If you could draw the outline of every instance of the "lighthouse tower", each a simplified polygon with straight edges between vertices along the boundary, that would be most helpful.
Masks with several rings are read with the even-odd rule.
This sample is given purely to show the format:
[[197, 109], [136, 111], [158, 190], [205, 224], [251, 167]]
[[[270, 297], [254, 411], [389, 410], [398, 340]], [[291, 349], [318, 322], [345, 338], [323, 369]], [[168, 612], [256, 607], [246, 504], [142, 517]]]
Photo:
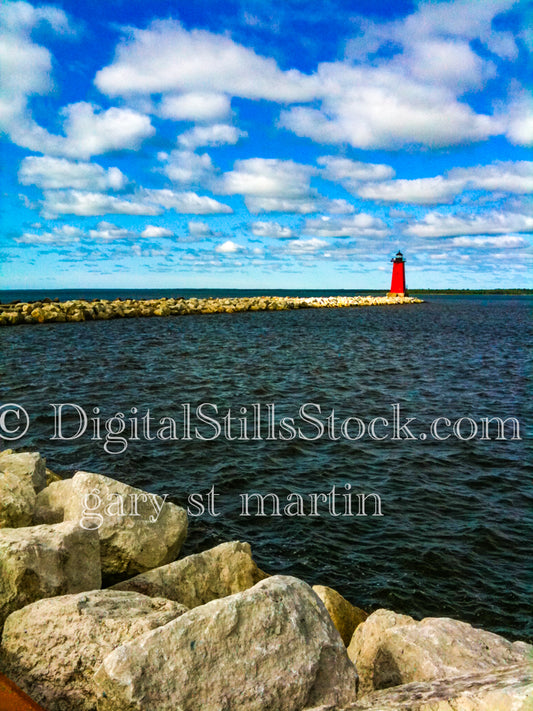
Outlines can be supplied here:
[[400, 250], [398, 251], [395, 257], [391, 259], [393, 266], [391, 285], [391, 289], [387, 296], [393, 297], [398, 296], [407, 296], [405, 277], [405, 260]]

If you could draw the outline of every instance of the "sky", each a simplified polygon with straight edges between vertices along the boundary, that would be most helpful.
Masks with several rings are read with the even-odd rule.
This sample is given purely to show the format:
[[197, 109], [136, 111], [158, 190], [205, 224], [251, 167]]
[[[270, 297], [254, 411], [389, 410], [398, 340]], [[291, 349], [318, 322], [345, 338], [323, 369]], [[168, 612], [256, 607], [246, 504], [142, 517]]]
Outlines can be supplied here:
[[264, 0], [129, 0], [40, 3], [3, 1], [0, 22], [1, 289], [120, 288], [388, 289], [392, 257], [400, 248], [406, 257], [407, 284], [412, 288], [531, 288], [533, 216], [533, 100], [532, 95], [533, 9], [530, 1], [496, 0], [350, 0], [285, 0], [277, 6]]

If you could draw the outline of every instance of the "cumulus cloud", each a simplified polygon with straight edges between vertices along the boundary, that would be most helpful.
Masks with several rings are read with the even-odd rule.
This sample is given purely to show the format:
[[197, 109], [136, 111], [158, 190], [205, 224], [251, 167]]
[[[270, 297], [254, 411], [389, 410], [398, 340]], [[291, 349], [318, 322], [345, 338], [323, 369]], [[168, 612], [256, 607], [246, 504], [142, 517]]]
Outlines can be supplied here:
[[290, 160], [252, 158], [235, 162], [233, 170], [223, 174], [215, 186], [218, 193], [231, 195], [236, 194], [244, 196], [247, 209], [254, 214], [274, 212], [301, 214], [309, 214], [321, 210], [339, 213], [348, 213], [353, 211], [353, 207], [344, 200], [329, 200], [320, 195], [310, 184], [311, 178], [319, 172], [314, 166], [297, 163]]
[[141, 232], [141, 236], [145, 238], [165, 238], [172, 237], [174, 233], [169, 229], [158, 226], [151, 225], [147, 225], [145, 229]]
[[454, 246], [481, 249], [489, 248], [512, 249], [529, 247], [529, 243], [522, 237], [515, 235], [506, 235], [498, 237], [455, 237], [449, 242]]
[[215, 247], [215, 252], [222, 254], [234, 254], [243, 251], [244, 247], [236, 243], [231, 240], [228, 240], [223, 243]]
[[498, 161], [488, 165], [465, 168], [457, 168], [449, 171], [448, 176], [452, 182], [462, 182], [465, 188], [471, 188], [497, 192], [505, 192], [519, 194], [525, 194], [533, 192], [533, 161]]
[[48, 49], [35, 43], [31, 37], [31, 31], [41, 23], [46, 22], [55, 33], [72, 34], [68, 18], [63, 11], [52, 7], [35, 8], [24, 2], [6, 2], [3, 6], [2, 17], [0, 21], [0, 81], [3, 90], [0, 102], [0, 125], [14, 143], [34, 151], [52, 155], [86, 159], [111, 150], [137, 148], [143, 140], [154, 133], [149, 118], [129, 109], [112, 108], [104, 112], [86, 102], [75, 103], [64, 108], [62, 112], [64, 135], [54, 135], [36, 123], [32, 116], [30, 105], [32, 97], [49, 93], [53, 87], [52, 74], [52, 56]]
[[354, 212], [354, 207], [346, 201], [341, 199], [330, 200], [321, 196], [317, 195], [298, 198], [268, 197], [245, 196], [245, 203], [249, 212], [253, 214], [272, 213], [303, 214], [310, 214], [318, 212], [329, 212], [333, 214], [348, 214]]
[[174, 20], [154, 21], [147, 30], [128, 30], [129, 37], [119, 45], [114, 62], [97, 73], [95, 83], [102, 93], [112, 96], [125, 96], [133, 94], [174, 93], [219, 93], [251, 99], [265, 99], [284, 102], [305, 101], [312, 99], [316, 92], [316, 80], [295, 70], [282, 71], [273, 59], [260, 56], [255, 51], [237, 43], [225, 35], [219, 35], [203, 30], [187, 30]]
[[90, 192], [84, 192], [76, 190], [67, 190], [65, 191], [45, 191], [44, 196], [43, 210], [46, 215], [54, 216], [64, 214], [69, 214], [81, 216], [93, 216], [111, 214], [140, 215], [156, 215], [161, 214], [162, 210], [157, 204], [152, 204], [141, 198], [135, 198], [131, 201], [102, 193]]
[[113, 167], [106, 170], [99, 165], [90, 163], [70, 161], [66, 159], [56, 158], [47, 156], [39, 157], [32, 156], [24, 159], [21, 164], [18, 174], [19, 182], [24, 185], [35, 185], [42, 189], [53, 189], [70, 188], [93, 191], [120, 190], [124, 188], [127, 182], [126, 176], [117, 168]]
[[249, 159], [236, 161], [233, 170], [224, 174], [221, 179], [218, 190], [223, 194], [237, 194], [257, 197], [304, 198], [311, 196], [310, 178], [318, 172], [314, 167], [297, 163], [291, 160], [253, 158]]
[[67, 246], [71, 244], [79, 242], [82, 235], [82, 231], [76, 227], [68, 225], [63, 225], [59, 226], [55, 226], [50, 232], [34, 233], [25, 232], [20, 237], [15, 238], [15, 242], [23, 244]]
[[130, 239], [137, 236], [127, 229], [119, 227], [109, 222], [102, 221], [98, 224], [96, 229], [91, 229], [88, 234], [91, 239], [105, 242]]
[[512, 98], [509, 107], [504, 108], [504, 114], [507, 120], [507, 129], [506, 134], [511, 143], [521, 146], [533, 147], [533, 102], [530, 94], [525, 91], [518, 91]]
[[504, 193], [525, 194], [533, 192], [533, 162], [523, 161], [509, 162], [496, 162], [488, 165], [453, 169], [443, 176], [408, 180], [400, 179], [387, 181], [356, 184], [352, 185], [352, 191], [363, 199], [389, 203], [406, 203], [418, 205], [443, 204], [452, 203], [457, 195], [467, 190], [482, 190], [494, 193]]
[[218, 122], [228, 117], [231, 110], [231, 99], [224, 93], [192, 92], [183, 94], [170, 94], [163, 96], [159, 109], [160, 115], [164, 118], [178, 121], [211, 122]]
[[291, 239], [293, 236], [293, 232], [291, 228], [282, 225], [276, 222], [267, 221], [260, 221], [252, 223], [251, 228], [252, 234], [259, 237], [265, 237], [282, 240]]
[[187, 184], [202, 184], [204, 187], [210, 184], [215, 172], [210, 156], [206, 153], [202, 154], [198, 154], [191, 151], [175, 150], [169, 154], [165, 153], [160, 153], [157, 158], [164, 163], [163, 171], [173, 182]]
[[197, 126], [185, 132], [178, 137], [178, 143], [186, 149], [193, 150], [200, 146], [209, 146], [232, 145], [236, 144], [240, 138], [246, 137], [247, 133], [227, 124], [215, 124], [208, 126]]
[[476, 114], [467, 104], [459, 102], [451, 90], [443, 86], [418, 81], [391, 67], [353, 67], [343, 63], [320, 64], [317, 75], [326, 91], [320, 109], [299, 106], [283, 111], [280, 117], [280, 124], [300, 136], [307, 137], [319, 143], [347, 143], [360, 149], [378, 148], [397, 149], [406, 145], [440, 147], [482, 140], [502, 132], [502, 123], [491, 116]]
[[86, 102], [80, 102], [67, 106], [63, 111], [66, 137], [65, 141], [58, 141], [57, 152], [67, 156], [87, 158], [93, 155], [98, 155], [114, 150], [137, 149], [145, 139], [153, 135], [155, 131], [148, 117], [130, 109], [111, 108], [105, 111], [101, 110], [94, 105]]
[[311, 254], [315, 253], [329, 246], [329, 243], [323, 240], [314, 237], [309, 239], [300, 238], [289, 242], [284, 250], [288, 253], [296, 255]]
[[389, 229], [381, 219], [365, 213], [359, 213], [350, 217], [338, 218], [332, 218], [325, 216], [315, 219], [306, 219], [301, 233], [313, 235], [318, 238], [372, 237], [382, 237], [389, 233]]
[[421, 205], [451, 203], [465, 185], [464, 181], [447, 179], [441, 176], [431, 178], [425, 178], [409, 180], [396, 180], [378, 183], [370, 183], [359, 186], [356, 191], [358, 195], [364, 199], [392, 203], [408, 203]]
[[533, 232], [533, 217], [524, 214], [500, 212], [495, 211], [486, 214], [474, 215], [449, 215], [438, 213], [429, 213], [423, 219], [408, 226], [405, 230], [406, 235], [426, 238], [477, 235], [485, 235], [528, 232]]
[[214, 199], [207, 196], [200, 196], [192, 191], [180, 192], [167, 189], [147, 189], [142, 192], [145, 199], [150, 203], [161, 206], [166, 209], [172, 209], [177, 212], [183, 214], [229, 214], [234, 211], [227, 205], [219, 202]]
[[188, 221], [188, 227], [189, 235], [193, 238], [200, 240], [208, 237], [213, 235], [213, 232], [211, 228], [207, 223], [199, 221]]
[[24, 2], [5, 2], [2, 6], [2, 13], [0, 19], [0, 83], [2, 87], [2, 95], [0, 99], [0, 126], [11, 138], [14, 142], [22, 145], [26, 145], [26, 136], [48, 136], [47, 132], [42, 129], [33, 121], [28, 105], [32, 96], [46, 94], [53, 88], [51, 75], [52, 65], [52, 56], [46, 48], [33, 42], [31, 38], [31, 30], [41, 23], [47, 23], [55, 33], [69, 32], [69, 20], [63, 11], [52, 7], [36, 8]]
[[342, 184], [350, 190], [357, 186], [362, 182], [387, 180], [393, 178], [395, 174], [394, 170], [391, 166], [384, 164], [367, 163], [336, 156], [322, 156], [317, 159], [317, 163], [324, 167], [322, 175], [325, 179]]

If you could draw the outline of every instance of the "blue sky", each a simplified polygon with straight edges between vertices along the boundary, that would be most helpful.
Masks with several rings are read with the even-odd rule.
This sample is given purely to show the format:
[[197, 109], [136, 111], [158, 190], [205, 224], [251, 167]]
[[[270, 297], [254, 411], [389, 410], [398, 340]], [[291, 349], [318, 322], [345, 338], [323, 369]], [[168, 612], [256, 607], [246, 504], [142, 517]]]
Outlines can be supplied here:
[[0, 126], [2, 130], [1, 207], [2, 288], [194, 287], [387, 289], [390, 277], [390, 258], [400, 247], [406, 257], [409, 287], [529, 287], [532, 261], [533, 125], [532, 85], [533, 15], [530, 2], [499, 0], [306, 2], [287, 0], [278, 8], [264, 1], [88, 1], [45, 4], [4, 1], [0, 23]]

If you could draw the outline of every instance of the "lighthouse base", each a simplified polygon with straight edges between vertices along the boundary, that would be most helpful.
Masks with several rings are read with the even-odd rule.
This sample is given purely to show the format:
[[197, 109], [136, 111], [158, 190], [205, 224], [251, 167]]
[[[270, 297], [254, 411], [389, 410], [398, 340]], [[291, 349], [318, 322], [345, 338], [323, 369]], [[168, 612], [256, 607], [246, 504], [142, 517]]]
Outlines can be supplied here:
[[399, 293], [392, 292], [388, 292], [387, 294], [387, 297], [393, 297], [391, 298], [398, 297], [404, 297], [408, 296], [408, 292], [407, 291]]

